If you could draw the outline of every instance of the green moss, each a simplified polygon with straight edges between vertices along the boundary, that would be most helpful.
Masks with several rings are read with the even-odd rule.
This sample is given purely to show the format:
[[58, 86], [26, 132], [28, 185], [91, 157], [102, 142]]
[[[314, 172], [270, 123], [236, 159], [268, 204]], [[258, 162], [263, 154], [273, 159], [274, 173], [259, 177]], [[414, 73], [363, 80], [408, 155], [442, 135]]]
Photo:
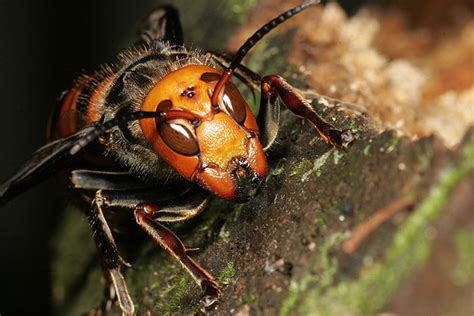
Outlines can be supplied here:
[[[233, 211], [229, 212], [229, 216], [226, 217], [228, 221], [235, 222], [240, 218], [240, 214], [241, 214], [245, 206], [245, 204], [235, 204], [233, 207]], [[224, 227], [225, 229], [225, 226]]]
[[[314, 259], [322, 270], [319, 274], [314, 275], [310, 274], [303, 276], [298, 282], [294, 281], [290, 284], [289, 293], [281, 308], [281, 315], [305, 315], [309, 314], [328, 315], [373, 315], [388, 302], [403, 282], [415, 268], [423, 265], [430, 253], [431, 241], [425, 233], [425, 229], [439, 214], [448, 201], [452, 190], [465, 176], [474, 170], [474, 142], [470, 142], [464, 149], [464, 161], [456, 167], [444, 170], [438, 183], [433, 186], [428, 196], [417, 208], [412, 215], [401, 226], [395, 235], [392, 243], [381, 262], [365, 268], [357, 280], [344, 280], [333, 286], [334, 276], [338, 269], [338, 264], [336, 259], [330, 255], [329, 249], [337, 244], [336, 237], [327, 241], [321, 248], [320, 254]], [[461, 235], [458, 242], [461, 249], [459, 253], [471, 254], [472, 242], [467, 240], [466, 235]]]
[[327, 226], [327, 221], [326, 216], [325, 218], [322, 214], [318, 219], [317, 222], [317, 226], [320, 228], [326, 228]]
[[224, 285], [235, 284], [236, 280], [236, 271], [233, 262], [228, 262], [227, 266], [221, 271], [217, 279], [219, 283], [219, 284]]
[[[291, 281], [289, 289], [289, 293], [282, 305], [280, 311], [280, 316], [293, 315], [298, 306], [302, 301], [307, 302], [312, 300], [311, 297], [316, 294], [317, 296], [321, 295], [321, 290], [331, 284], [338, 268], [338, 261], [330, 255], [332, 249], [336, 248], [341, 242], [349, 236], [349, 232], [338, 232], [326, 237], [320, 248], [320, 252], [318, 256], [314, 258], [312, 266], [321, 271], [321, 273], [317, 276], [305, 276], [299, 281]], [[316, 292], [309, 289], [316, 284], [317, 283]]]
[[314, 173], [317, 178], [321, 175], [321, 167], [326, 163], [328, 159], [334, 151], [334, 149], [331, 149], [318, 158], [313, 162], [313, 167], [308, 171], [304, 173], [301, 179], [302, 182], [307, 182]]
[[225, 224], [224, 225], [220, 231], [219, 234], [219, 239], [226, 243], [229, 243], [231, 241], [230, 237], [230, 233], [227, 228]]
[[284, 166], [286, 162], [287, 159], [286, 158], [282, 158], [275, 167], [271, 169], [267, 177], [266, 181], [268, 182], [270, 178], [274, 176], [278, 176], [282, 174], [285, 170]]
[[289, 177], [294, 176], [300, 173], [304, 170], [311, 165], [311, 161], [307, 159], [304, 159], [290, 172]]
[[394, 136], [393, 138], [392, 136], [392, 140], [386, 151], [387, 153], [391, 153], [393, 151], [399, 146], [401, 139], [402, 138]]
[[456, 247], [457, 262], [455, 267], [452, 273], [451, 278], [453, 283], [458, 286], [464, 286], [468, 284], [474, 280], [474, 233], [470, 229], [466, 229], [457, 232], [454, 238], [454, 242]]
[[272, 169], [270, 173], [269, 172], [269, 176], [277, 176], [283, 173], [284, 169], [284, 167], [282, 166], [280, 167], [279, 167]]
[[[141, 295], [146, 301], [157, 304], [153, 307], [153, 311], [162, 315], [173, 315], [181, 309], [181, 304], [185, 296], [189, 291], [189, 289], [196, 286], [193, 280], [185, 270], [178, 264], [165, 259], [164, 266], [160, 267], [159, 272], [149, 272], [147, 280], [144, 284], [148, 284], [147, 289], [147, 293]], [[236, 273], [233, 262], [229, 262], [220, 273], [217, 278], [218, 284], [225, 285], [234, 284], [236, 281]], [[147, 274], [143, 271], [140, 271], [140, 275]], [[165, 280], [165, 286], [162, 285], [163, 280]], [[141, 313], [146, 313], [142, 309]], [[155, 265], [154, 269], [158, 268]]]
[[[132, 268], [127, 270], [125, 276], [131, 295], [134, 300], [138, 315], [144, 315], [149, 310], [154, 314], [169, 315], [174, 313], [179, 310], [183, 298], [189, 290], [196, 286], [192, 278], [183, 267], [163, 251], [159, 251], [153, 243], [145, 245], [143, 251], [145, 255], [139, 257], [133, 264]], [[146, 305], [146, 310], [143, 309]]]
[[474, 141], [473, 141], [469, 143], [462, 149], [465, 160], [464, 164], [466, 165], [465, 168], [472, 169], [474, 169]]
[[193, 281], [189, 275], [189, 274], [184, 271], [181, 273], [174, 274], [173, 278], [169, 280], [168, 285], [164, 288], [160, 290], [159, 300], [156, 311], [163, 315], [171, 315], [175, 313], [180, 309], [180, 305], [183, 298], [193, 283]]
[[[144, 297], [143, 305], [152, 305], [154, 311], [164, 315], [170, 315], [176, 312], [180, 309], [180, 305], [183, 298], [190, 288], [195, 285], [190, 275], [178, 264], [168, 258], [164, 258], [159, 267], [154, 260], [145, 266], [137, 267], [138, 272], [136, 276], [141, 280], [135, 280], [143, 286], [138, 288], [143, 292], [139, 294], [135, 293], [134, 297]], [[127, 283], [133, 283], [129, 281]]]
[[336, 150], [335, 150], [333, 155], [334, 161], [334, 165], [337, 165], [342, 157], [344, 156], [344, 153], [342, 151]]

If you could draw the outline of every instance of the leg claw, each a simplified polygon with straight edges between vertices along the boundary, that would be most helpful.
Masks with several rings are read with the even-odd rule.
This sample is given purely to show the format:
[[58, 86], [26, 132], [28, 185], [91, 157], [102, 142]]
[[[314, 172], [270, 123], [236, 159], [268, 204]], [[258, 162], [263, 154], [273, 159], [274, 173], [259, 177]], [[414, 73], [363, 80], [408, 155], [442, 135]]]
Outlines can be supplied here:
[[209, 308], [214, 306], [218, 303], [219, 299], [222, 294], [221, 290], [219, 286], [216, 282], [210, 280], [206, 280], [201, 282], [201, 288], [203, 289], [204, 293], [201, 302], [205, 308]]
[[341, 148], [347, 148], [355, 139], [355, 135], [349, 130], [345, 130], [341, 131], [336, 129], [330, 129], [329, 132], [329, 137], [330, 141], [329, 142], [336, 147]]

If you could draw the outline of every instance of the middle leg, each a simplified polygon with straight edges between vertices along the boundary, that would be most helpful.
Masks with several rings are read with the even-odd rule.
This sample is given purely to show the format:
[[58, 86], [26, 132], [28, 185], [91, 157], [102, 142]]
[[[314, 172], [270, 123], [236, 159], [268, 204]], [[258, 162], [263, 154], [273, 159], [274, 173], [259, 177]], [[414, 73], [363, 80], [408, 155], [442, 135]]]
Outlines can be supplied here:
[[103, 310], [108, 310], [115, 298], [117, 299], [123, 314], [127, 316], [134, 315], [135, 310], [133, 301], [129, 295], [126, 283], [121, 271], [122, 265], [130, 266], [120, 255], [110, 228], [103, 213], [104, 199], [101, 194], [101, 190], [96, 192], [92, 205], [91, 212], [89, 218], [90, 225], [93, 231], [94, 239], [99, 252], [108, 286], [107, 290], [108, 294], [103, 305]]

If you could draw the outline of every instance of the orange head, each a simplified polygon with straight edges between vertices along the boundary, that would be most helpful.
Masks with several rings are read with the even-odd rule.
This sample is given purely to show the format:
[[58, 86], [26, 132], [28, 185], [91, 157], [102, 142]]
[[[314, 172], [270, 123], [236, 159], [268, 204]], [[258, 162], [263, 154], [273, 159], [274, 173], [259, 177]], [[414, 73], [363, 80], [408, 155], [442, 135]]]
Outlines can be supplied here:
[[140, 125], [146, 140], [157, 154], [161, 157], [180, 174], [187, 179], [195, 182], [216, 195], [229, 200], [244, 200], [261, 187], [266, 177], [267, 168], [265, 156], [258, 138], [258, 125], [248, 105], [234, 85], [228, 82], [219, 97], [218, 106], [211, 106], [211, 99], [215, 86], [221, 76], [218, 70], [205, 65], [188, 65], [166, 75], [147, 95], [142, 106], [142, 111], [157, 112], [156, 118], [148, 118], [140, 120]]

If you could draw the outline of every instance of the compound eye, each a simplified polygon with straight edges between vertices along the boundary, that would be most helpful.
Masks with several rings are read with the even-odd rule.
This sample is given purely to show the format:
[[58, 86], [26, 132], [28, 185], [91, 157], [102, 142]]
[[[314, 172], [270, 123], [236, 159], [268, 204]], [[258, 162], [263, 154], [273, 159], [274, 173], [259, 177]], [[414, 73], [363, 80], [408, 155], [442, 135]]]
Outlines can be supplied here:
[[242, 125], [245, 121], [246, 117], [246, 104], [243, 98], [237, 88], [231, 83], [227, 83], [224, 93], [222, 97], [222, 101], [227, 111], [232, 117], [236, 122]]
[[177, 122], [168, 122], [164, 121], [157, 124], [157, 130], [160, 136], [168, 147], [169, 147], [174, 151], [179, 154], [187, 156], [193, 156], [199, 153], [199, 148], [198, 143], [194, 135], [188, 127], [184, 125]]

